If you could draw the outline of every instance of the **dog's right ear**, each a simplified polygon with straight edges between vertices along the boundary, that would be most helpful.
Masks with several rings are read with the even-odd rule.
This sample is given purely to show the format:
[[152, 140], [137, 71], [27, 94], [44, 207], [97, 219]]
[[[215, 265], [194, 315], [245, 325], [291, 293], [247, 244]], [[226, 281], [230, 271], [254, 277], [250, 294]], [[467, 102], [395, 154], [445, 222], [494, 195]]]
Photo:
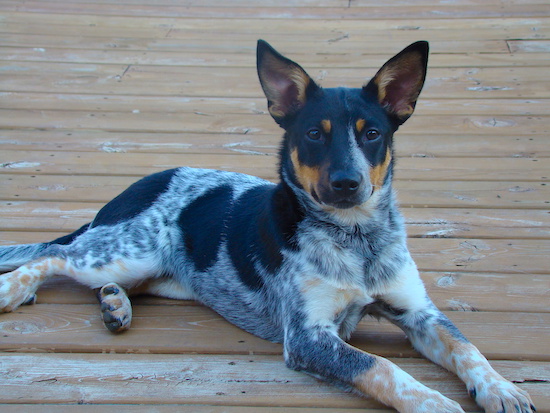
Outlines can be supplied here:
[[296, 114], [305, 104], [309, 95], [319, 88], [301, 66], [280, 54], [265, 41], [259, 40], [257, 46], [257, 69], [260, 82], [265, 95], [268, 101], [268, 108], [271, 115], [277, 123], [282, 124], [286, 118]]

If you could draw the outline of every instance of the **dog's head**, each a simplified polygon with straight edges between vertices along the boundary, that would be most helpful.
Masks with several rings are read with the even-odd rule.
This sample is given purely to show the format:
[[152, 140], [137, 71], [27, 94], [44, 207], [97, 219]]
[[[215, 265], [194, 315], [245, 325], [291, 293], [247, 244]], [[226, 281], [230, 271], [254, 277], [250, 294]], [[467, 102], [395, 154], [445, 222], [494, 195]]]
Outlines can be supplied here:
[[310, 195], [314, 201], [324, 207], [340, 209], [348, 209], [365, 204], [373, 194], [391, 180], [392, 161], [392, 137], [397, 128], [411, 116], [425, 79], [428, 55], [428, 42], [415, 42], [386, 62], [374, 77], [361, 88], [322, 88], [316, 84], [301, 66], [279, 54], [267, 43], [260, 39], [257, 50], [257, 65], [260, 82], [268, 101], [269, 112], [278, 124], [286, 131], [282, 150], [281, 167], [283, 178]]

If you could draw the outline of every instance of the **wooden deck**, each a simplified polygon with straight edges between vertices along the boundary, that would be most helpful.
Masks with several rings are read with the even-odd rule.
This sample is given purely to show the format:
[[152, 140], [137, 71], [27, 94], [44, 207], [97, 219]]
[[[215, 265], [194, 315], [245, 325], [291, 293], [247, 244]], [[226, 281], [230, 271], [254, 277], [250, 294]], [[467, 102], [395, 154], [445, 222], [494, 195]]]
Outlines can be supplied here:
[[[396, 136], [398, 160], [396, 184], [410, 234], [410, 247], [434, 300], [490, 360], [499, 372], [530, 392], [540, 412], [550, 412], [550, 188], [550, 8], [547, 0], [279, 0], [161, 0], [1, 0], [0, 15], [0, 244], [47, 241], [87, 223], [102, 205], [142, 175], [176, 166], [185, 165], [234, 170], [276, 180], [276, 154], [281, 132], [268, 115], [255, 70], [255, 41], [261, 37], [301, 64], [324, 85], [360, 86], [384, 61], [414, 40], [430, 40], [432, 51], [427, 83], [415, 114]], [[103, 328], [93, 292], [60, 278], [39, 291], [38, 303], [0, 316], [0, 412], [83, 412], [87, 411], [237, 413], [389, 411], [380, 404], [354, 396], [285, 367], [280, 345], [263, 341], [237, 329], [200, 304], [143, 297], [135, 299], [132, 330], [116, 337]], [[413, 352], [403, 333], [385, 322], [366, 319], [352, 339], [354, 346], [389, 357], [424, 383], [460, 402], [467, 411], [478, 411], [460, 381]]]

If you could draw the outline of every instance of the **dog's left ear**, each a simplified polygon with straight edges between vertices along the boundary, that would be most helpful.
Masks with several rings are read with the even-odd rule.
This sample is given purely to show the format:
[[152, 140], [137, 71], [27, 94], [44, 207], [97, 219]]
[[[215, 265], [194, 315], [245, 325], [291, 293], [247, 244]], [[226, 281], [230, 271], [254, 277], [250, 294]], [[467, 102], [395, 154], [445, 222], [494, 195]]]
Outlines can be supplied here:
[[260, 82], [268, 102], [268, 108], [270, 113], [277, 123], [284, 124], [285, 119], [297, 113], [306, 103], [308, 96], [319, 88], [301, 66], [280, 54], [265, 41], [259, 39], [257, 47], [257, 69]]
[[423, 87], [426, 75], [429, 49], [428, 41], [420, 41], [412, 44], [385, 63], [375, 76], [363, 89], [367, 93], [375, 93], [379, 102], [391, 116], [395, 117], [399, 125], [403, 123], [413, 114], [417, 99]]

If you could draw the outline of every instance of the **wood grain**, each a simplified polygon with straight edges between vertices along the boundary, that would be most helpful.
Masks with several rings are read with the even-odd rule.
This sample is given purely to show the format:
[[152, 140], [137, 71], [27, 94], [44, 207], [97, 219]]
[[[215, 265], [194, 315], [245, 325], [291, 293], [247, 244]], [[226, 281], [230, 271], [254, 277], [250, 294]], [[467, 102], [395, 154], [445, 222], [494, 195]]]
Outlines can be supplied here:
[[[217, 404], [229, 401], [241, 405], [273, 405], [293, 407], [312, 407], [321, 404], [325, 407], [362, 408], [379, 408], [383, 406], [371, 400], [362, 399], [300, 373], [288, 370], [281, 361], [281, 356], [159, 355], [153, 358], [148, 355], [124, 354], [75, 354], [1, 354], [0, 359], [3, 366], [2, 379], [10, 381], [10, 385], [0, 396], [2, 402], [39, 402], [45, 400], [49, 403], [125, 403], [150, 404], [155, 400], [163, 399], [163, 404], [182, 402], [199, 404]], [[434, 368], [431, 363], [421, 360], [403, 358], [395, 361], [405, 370], [429, 386], [460, 402], [470, 410], [475, 408], [462, 383], [441, 368]], [[518, 384], [532, 393], [535, 402], [542, 402], [541, 409], [545, 409], [544, 381], [548, 376], [548, 371], [543, 364], [535, 362], [493, 362], [502, 375], [519, 382], [528, 377], [542, 382]], [[67, 371], [76, 372], [68, 376]]]
[[[176, 166], [193, 166], [240, 171], [276, 181], [277, 155], [282, 132], [269, 117], [255, 70], [256, 39], [262, 38], [299, 63], [322, 85], [360, 87], [387, 59], [414, 40], [429, 40], [431, 52], [427, 81], [414, 115], [395, 135], [396, 187], [408, 228], [410, 247], [431, 297], [483, 352], [499, 372], [530, 392], [540, 412], [550, 413], [549, 317], [550, 313], [550, 190], [550, 82], [550, 11], [546, 0], [394, 0], [263, 0], [162, 0], [127, 0], [118, 3], [107, 0], [4, 0], [0, 8], [0, 245], [49, 241], [88, 223], [103, 204], [142, 176]], [[387, 408], [285, 368], [280, 345], [266, 342], [241, 331], [195, 301], [178, 301], [146, 296], [132, 297], [135, 313], [133, 329], [116, 337], [103, 328], [94, 292], [66, 278], [56, 277], [40, 288], [37, 304], [0, 317], [0, 412], [85, 412], [314, 413], [389, 412]], [[396, 326], [366, 318], [350, 341], [362, 349], [385, 355], [425, 383], [461, 403], [467, 412], [479, 412], [458, 379], [419, 357]]]

